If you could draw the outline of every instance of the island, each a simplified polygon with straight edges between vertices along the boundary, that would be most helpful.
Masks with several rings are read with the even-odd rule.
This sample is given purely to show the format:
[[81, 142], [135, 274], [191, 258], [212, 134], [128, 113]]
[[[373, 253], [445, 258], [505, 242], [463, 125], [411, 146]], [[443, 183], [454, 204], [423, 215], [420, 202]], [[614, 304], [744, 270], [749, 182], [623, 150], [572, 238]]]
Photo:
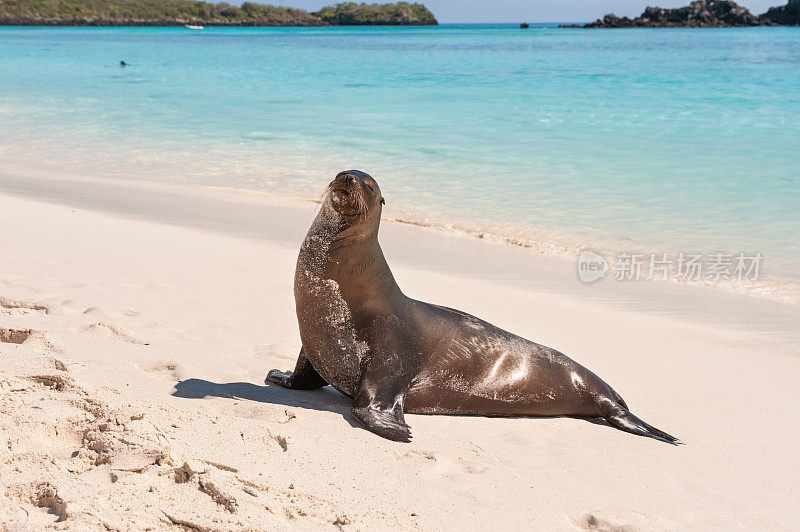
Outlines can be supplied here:
[[681, 8], [668, 9], [656, 7], [647, 7], [639, 17], [633, 19], [612, 14], [605, 15], [602, 19], [583, 25], [561, 25], [562, 28], [668, 28], [672, 27], [691, 28], [772, 26], [800, 26], [800, 0], [790, 0], [786, 6], [771, 8], [763, 15], [754, 15], [746, 8], [730, 0], [696, 0]]
[[238, 26], [264, 27], [299, 26], [400, 25], [438, 25], [436, 18], [423, 4], [402, 2], [386, 4], [342, 3], [323, 8], [317, 12], [308, 12], [301, 9], [247, 2], [237, 6], [226, 3], [214, 3], [192, 0], [164, 0], [157, 2], [149, 0], [0, 0], [0, 25], [25, 26]]

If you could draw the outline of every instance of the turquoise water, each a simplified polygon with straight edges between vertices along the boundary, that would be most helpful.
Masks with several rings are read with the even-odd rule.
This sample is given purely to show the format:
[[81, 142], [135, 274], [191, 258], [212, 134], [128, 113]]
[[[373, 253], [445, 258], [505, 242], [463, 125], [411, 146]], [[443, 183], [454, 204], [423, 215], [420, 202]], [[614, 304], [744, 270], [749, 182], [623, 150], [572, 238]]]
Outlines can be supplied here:
[[800, 28], [681, 30], [563, 30], [541, 27], [523, 31], [511, 26], [444, 26], [433, 28], [222, 29], [144, 28], [0, 28], [0, 157], [104, 176], [213, 184], [316, 199], [335, 172], [352, 166], [374, 174], [383, 188], [389, 216], [505, 236], [519, 242], [672, 252], [758, 251], [764, 254], [766, 271], [790, 276], [800, 272]]

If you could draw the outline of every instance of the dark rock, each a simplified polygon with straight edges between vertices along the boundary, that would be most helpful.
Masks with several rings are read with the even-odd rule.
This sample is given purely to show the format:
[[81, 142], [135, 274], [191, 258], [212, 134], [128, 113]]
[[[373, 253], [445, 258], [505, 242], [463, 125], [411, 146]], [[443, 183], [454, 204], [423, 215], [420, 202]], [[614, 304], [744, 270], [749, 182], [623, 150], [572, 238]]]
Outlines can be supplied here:
[[[639, 17], [632, 19], [609, 14], [594, 22], [584, 25], [585, 28], [645, 28], [682, 27], [695, 28], [718, 27], [742, 27], [779, 24], [768, 19], [754, 15], [747, 9], [729, 0], [694, 0], [688, 6], [672, 9], [668, 9], [656, 7], [647, 7]], [[789, 5], [784, 8], [772, 8], [769, 13], [775, 10], [774, 20], [790, 19], [792, 15], [777, 14], [777, 10], [785, 10], [794, 4], [795, 12], [799, 10], [800, 0], [790, 0]]]
[[789, 0], [786, 6], [776, 7], [770, 8], [766, 13], [762, 14], [759, 18], [763, 23], [767, 24], [787, 26], [796, 26], [800, 25], [800, 0]]
[[529, 24], [527, 23], [521, 23], [520, 26], [521, 29], [525, 29], [529, 28]]

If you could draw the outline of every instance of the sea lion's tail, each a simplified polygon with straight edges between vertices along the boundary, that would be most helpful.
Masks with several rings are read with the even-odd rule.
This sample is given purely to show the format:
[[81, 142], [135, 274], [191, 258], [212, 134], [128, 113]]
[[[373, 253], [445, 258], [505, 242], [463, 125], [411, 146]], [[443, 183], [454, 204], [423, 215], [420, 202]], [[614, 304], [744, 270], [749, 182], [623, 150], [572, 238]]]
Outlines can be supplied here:
[[630, 412], [627, 408], [627, 406], [620, 396], [612, 390], [613, 393], [618, 402], [605, 417], [606, 421], [617, 429], [634, 434], [644, 436], [675, 445], [680, 445], [684, 443], [669, 434], [648, 424]]

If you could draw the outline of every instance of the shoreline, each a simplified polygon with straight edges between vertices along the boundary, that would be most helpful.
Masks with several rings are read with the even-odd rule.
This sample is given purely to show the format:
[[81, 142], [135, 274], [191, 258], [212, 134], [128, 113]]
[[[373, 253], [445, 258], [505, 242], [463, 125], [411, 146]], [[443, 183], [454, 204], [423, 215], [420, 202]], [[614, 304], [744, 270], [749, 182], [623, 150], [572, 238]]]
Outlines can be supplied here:
[[[648, 246], [632, 244], [627, 245], [604, 238], [579, 237], [577, 233], [569, 235], [563, 231], [528, 228], [508, 229], [487, 220], [476, 227], [467, 226], [459, 222], [446, 222], [443, 214], [433, 214], [393, 204], [385, 210], [383, 220], [394, 225], [402, 225], [423, 231], [437, 233], [447, 237], [516, 248], [528, 252], [532, 255], [549, 257], [576, 270], [578, 257], [584, 251], [596, 252], [606, 258], [610, 269], [602, 283], [609, 283], [614, 275], [614, 258], [626, 253], [633, 254], [648, 251]], [[65, 180], [148, 190], [155, 192], [164, 190], [186, 195], [220, 196], [267, 205], [288, 205], [300, 208], [317, 205], [320, 200], [307, 197], [290, 196], [280, 191], [261, 190], [257, 188], [232, 187], [180, 181], [166, 183], [157, 181], [152, 177], [134, 181], [121, 177], [102, 178], [93, 172], [79, 174], [54, 170], [50, 167], [34, 168], [3, 156], [5, 169], [2, 173], [8, 181], [26, 177], [53, 179], [55, 175]], [[711, 281], [703, 277], [696, 280], [677, 280], [673, 264], [668, 279], [627, 281], [613, 281], [618, 284], [640, 285], [653, 283], [678, 287], [690, 286], [707, 288], [718, 292], [741, 295], [800, 306], [800, 278], [761, 272], [760, 279], [727, 280]], [[673, 251], [669, 257], [678, 256]], [[13, 188], [12, 184], [4, 188]]]
[[[570, 530], [602, 527], [659, 530], [753, 529], [791, 530], [800, 517], [791, 497], [800, 485], [788, 464], [796, 462], [798, 397], [790, 383], [800, 374], [799, 341], [767, 329], [765, 309], [796, 307], [690, 287], [666, 291], [646, 309], [642, 291], [601, 293], [566, 283], [561, 262], [520, 249], [388, 223], [382, 229], [381, 244], [399, 284], [409, 296], [465, 310], [511, 331], [563, 351], [607, 380], [640, 417], [680, 437], [687, 444], [678, 448], [575, 418], [500, 418], [406, 415], [414, 433], [411, 444], [389, 443], [359, 428], [349, 415], [349, 400], [334, 391], [294, 392], [262, 384], [268, 369], [293, 366], [299, 343], [292, 291], [292, 274], [299, 244], [314, 214], [314, 208], [274, 204], [257, 194], [191, 188], [195, 195], [86, 182], [40, 181], [38, 191], [18, 187], [11, 195], [4, 176], [0, 201], [5, 253], [0, 258], [0, 328], [26, 333], [0, 343], [0, 438], [0, 488], [9, 495], [0, 502], [0, 526], [84, 530], [90, 528], [264, 528], [397, 529], [442, 527]], [[742, 324], [715, 327], [700, 318], [720, 306], [749, 313]], [[695, 315], [678, 317], [674, 299], [693, 303]]]
[[[787, 345], [800, 345], [800, 304], [729, 291], [702, 284], [655, 280], [622, 282], [609, 278], [588, 285], [578, 279], [576, 262], [564, 256], [542, 254], [537, 250], [426, 227], [384, 220], [380, 238], [396, 245], [383, 247], [389, 263], [435, 273], [470, 278], [525, 290], [542, 290], [575, 302], [588, 302], [599, 306], [663, 317], [686, 324], [698, 323], [734, 333], [752, 329]], [[95, 210], [123, 217], [170, 224], [253, 240], [273, 242], [290, 249], [298, 247], [315, 213], [317, 203], [313, 200], [290, 198], [257, 191], [198, 185], [156, 183], [148, 181], [124, 181], [86, 177], [54, 177], [45, 173], [30, 173], [23, 178], [0, 170], [0, 194], [11, 194], [35, 200]], [[212, 213], [236, 213], [226, 219], [217, 219]]]

